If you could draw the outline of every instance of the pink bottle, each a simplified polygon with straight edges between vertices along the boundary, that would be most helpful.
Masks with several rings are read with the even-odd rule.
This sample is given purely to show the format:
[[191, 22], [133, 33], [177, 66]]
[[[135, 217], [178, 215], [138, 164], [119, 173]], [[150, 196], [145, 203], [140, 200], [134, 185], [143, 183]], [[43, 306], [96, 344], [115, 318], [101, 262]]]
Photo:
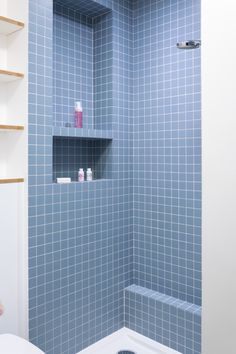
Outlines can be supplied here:
[[83, 126], [83, 112], [82, 105], [80, 101], [79, 101], [75, 103], [75, 127], [78, 128], [82, 128]]
[[1, 317], [4, 313], [4, 308], [2, 304], [0, 302], [0, 315]]
[[80, 182], [84, 182], [84, 172], [83, 168], [80, 168], [78, 174], [78, 181]]

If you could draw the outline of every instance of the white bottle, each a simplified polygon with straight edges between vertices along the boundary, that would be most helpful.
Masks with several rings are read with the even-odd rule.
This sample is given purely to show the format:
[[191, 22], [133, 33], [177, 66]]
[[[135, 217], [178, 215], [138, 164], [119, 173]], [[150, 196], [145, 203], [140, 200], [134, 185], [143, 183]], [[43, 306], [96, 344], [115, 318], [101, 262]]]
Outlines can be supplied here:
[[93, 176], [91, 168], [88, 168], [86, 174], [87, 177], [87, 181], [92, 181], [93, 180]]
[[80, 167], [78, 174], [78, 181], [80, 182], [84, 182], [84, 170], [81, 168]]

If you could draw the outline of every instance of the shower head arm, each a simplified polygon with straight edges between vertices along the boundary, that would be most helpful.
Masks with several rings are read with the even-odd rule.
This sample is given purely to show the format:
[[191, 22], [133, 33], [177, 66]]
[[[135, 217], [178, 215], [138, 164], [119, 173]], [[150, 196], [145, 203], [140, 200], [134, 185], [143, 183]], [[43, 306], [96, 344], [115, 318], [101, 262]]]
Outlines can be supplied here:
[[177, 48], [180, 49], [196, 49], [200, 47], [201, 45], [201, 40], [186, 40], [188, 41], [178, 42], [177, 44]]

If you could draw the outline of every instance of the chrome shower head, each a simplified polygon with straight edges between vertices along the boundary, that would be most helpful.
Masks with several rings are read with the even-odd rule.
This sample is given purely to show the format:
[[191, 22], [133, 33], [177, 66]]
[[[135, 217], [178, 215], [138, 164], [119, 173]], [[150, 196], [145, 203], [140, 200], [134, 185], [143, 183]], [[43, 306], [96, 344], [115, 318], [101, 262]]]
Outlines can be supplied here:
[[195, 49], [199, 48], [201, 44], [201, 40], [187, 40], [189, 41], [179, 42], [177, 44], [177, 48], [180, 49]]

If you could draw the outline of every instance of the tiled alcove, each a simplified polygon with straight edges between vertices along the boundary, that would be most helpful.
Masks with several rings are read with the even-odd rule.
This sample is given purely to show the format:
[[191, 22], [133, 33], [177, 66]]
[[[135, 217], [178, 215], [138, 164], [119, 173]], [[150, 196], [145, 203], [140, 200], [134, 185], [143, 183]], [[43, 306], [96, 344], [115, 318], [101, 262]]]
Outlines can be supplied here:
[[78, 181], [78, 172], [79, 168], [83, 168], [85, 172], [89, 168], [91, 168], [93, 172], [93, 176], [94, 180], [103, 179], [110, 179], [112, 173], [110, 156], [111, 142], [110, 140], [91, 139], [87, 139], [54, 137], [53, 142], [53, 179], [55, 182], [57, 177], [70, 177], [73, 182]]
[[76, 5], [71, 1], [54, 1], [53, 48], [53, 79], [54, 101], [54, 126], [61, 127], [69, 126], [74, 127], [74, 106], [76, 101], [81, 101], [83, 108], [83, 129], [89, 129], [112, 130], [112, 14], [109, 9], [92, 1], [85, 1], [83, 7], [79, 1]]
[[[53, 24], [53, 95], [54, 102], [53, 119], [54, 130], [53, 153], [53, 182], [58, 177], [71, 177], [72, 181], [77, 181], [78, 169], [91, 167], [96, 179], [106, 179], [111, 178], [111, 165], [109, 159], [111, 155], [112, 109], [112, 33], [111, 10], [92, 1], [74, 3], [70, 1], [63, 2], [55, 0], [54, 3]], [[83, 108], [83, 129], [74, 128], [74, 106], [76, 101], [81, 101]]]

